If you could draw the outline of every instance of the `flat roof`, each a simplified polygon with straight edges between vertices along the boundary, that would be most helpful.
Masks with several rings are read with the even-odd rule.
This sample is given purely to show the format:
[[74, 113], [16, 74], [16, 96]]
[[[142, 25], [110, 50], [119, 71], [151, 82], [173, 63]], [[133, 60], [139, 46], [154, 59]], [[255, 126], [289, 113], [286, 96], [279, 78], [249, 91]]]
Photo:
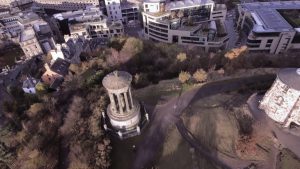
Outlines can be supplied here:
[[20, 38], [20, 42], [22, 42], [33, 39], [34, 37], [35, 39], [35, 33], [33, 29], [31, 28], [27, 29], [26, 29], [21, 33]]
[[253, 17], [257, 24], [261, 26], [261, 29], [256, 29], [259, 31], [267, 31], [265, 32], [274, 31], [286, 31], [293, 30], [293, 28], [283, 17], [278, 11], [283, 9], [287, 10], [292, 9], [300, 9], [300, 1], [278, 1], [274, 2], [263, 2], [245, 3], [241, 4], [241, 7], [245, 10], [251, 13]]
[[214, 4], [214, 1], [210, 0], [187, 0], [183, 1], [179, 1], [169, 2], [166, 4], [166, 10], [171, 10], [175, 9], [188, 8], [194, 7], [201, 6], [209, 4]]

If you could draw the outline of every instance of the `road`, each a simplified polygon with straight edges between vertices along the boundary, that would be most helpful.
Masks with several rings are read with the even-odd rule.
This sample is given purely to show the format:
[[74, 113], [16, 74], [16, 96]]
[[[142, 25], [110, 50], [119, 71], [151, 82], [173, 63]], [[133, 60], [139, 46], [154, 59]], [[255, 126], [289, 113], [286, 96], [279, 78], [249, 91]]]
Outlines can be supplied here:
[[[273, 82], [274, 78], [274, 75], [263, 75], [259, 76], [255, 76], [247, 78], [240, 78], [227, 80], [216, 82], [209, 83], [201, 87], [188, 91], [177, 97], [175, 97], [168, 102], [163, 105], [159, 105], [155, 107], [151, 118], [151, 122], [150, 127], [142, 143], [138, 147], [137, 153], [133, 165], [132, 169], [142, 169], [149, 166], [155, 159], [157, 154], [160, 150], [162, 146], [167, 132], [169, 127], [177, 122], [183, 110], [191, 104], [196, 101], [205, 97], [219, 93], [238, 90], [244, 86], [247, 86], [255, 84], [259, 81], [262, 82]], [[232, 168], [236, 168], [236, 166], [228, 166]], [[226, 161], [222, 163], [227, 164]]]

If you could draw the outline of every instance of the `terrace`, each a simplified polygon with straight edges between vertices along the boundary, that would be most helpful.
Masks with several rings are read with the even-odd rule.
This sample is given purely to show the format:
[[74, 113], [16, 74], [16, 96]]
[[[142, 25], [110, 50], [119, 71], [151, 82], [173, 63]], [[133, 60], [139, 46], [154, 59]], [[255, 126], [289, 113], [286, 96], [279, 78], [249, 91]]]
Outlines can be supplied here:
[[296, 9], [292, 10], [278, 10], [278, 11], [285, 20], [294, 28], [299, 28], [300, 26], [300, 9]]

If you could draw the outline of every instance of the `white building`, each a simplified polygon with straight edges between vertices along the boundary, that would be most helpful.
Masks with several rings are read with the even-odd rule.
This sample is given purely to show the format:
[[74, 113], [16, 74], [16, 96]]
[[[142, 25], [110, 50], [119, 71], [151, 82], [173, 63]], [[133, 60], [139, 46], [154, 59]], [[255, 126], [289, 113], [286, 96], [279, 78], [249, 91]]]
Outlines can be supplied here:
[[38, 81], [36, 79], [32, 78], [27, 78], [23, 83], [23, 84], [22, 88], [25, 93], [32, 94], [36, 94], [36, 90], [35, 86], [37, 85]]
[[143, 3], [144, 10], [143, 13], [144, 33], [147, 38], [155, 41], [159, 41], [169, 43], [176, 43], [188, 45], [194, 45], [203, 47], [207, 50], [210, 48], [220, 48], [225, 47], [229, 38], [228, 38], [224, 23], [227, 10], [225, 4], [214, 4], [214, 2], [210, 0], [204, 1], [195, 0], [167, 2], [164, 0], [148, 0]]
[[276, 79], [271, 88], [268, 90], [260, 104], [260, 108], [264, 110], [265, 112], [270, 118], [286, 127], [290, 126], [291, 122], [294, 122], [295, 124], [300, 125], [300, 69], [292, 68], [287, 68], [279, 71]]
[[[300, 26], [292, 22], [293, 18], [285, 13], [290, 13], [294, 10], [300, 10], [300, 1], [280, 1], [276, 2], [265, 2], [245, 3], [238, 5], [237, 12], [238, 17], [237, 24], [237, 28], [247, 35], [247, 39], [246, 43], [249, 50], [258, 51], [263, 51], [276, 54], [283, 52], [289, 49], [300, 49]], [[294, 17], [298, 18], [298, 16], [294, 16]]]
[[119, 0], [105, 0], [105, 4], [107, 12], [107, 15], [110, 20], [115, 21], [122, 20], [121, 3], [121, 1]]
[[83, 9], [85, 9], [90, 6], [99, 6], [99, 0], [35, 0], [35, 4], [39, 7], [47, 9], [51, 9], [69, 11]]
[[77, 36], [81, 36], [87, 39], [94, 38], [104, 38], [117, 37], [123, 35], [124, 31], [123, 25], [121, 21], [112, 21], [108, 20], [106, 16], [102, 14], [102, 12], [98, 9], [100, 8], [89, 8], [85, 10], [71, 11], [63, 13], [56, 14], [55, 13], [54, 18], [56, 18], [58, 22], [58, 26], [59, 26], [61, 22], [67, 22], [67, 23], [69, 27], [69, 32], [67, 33], [71, 36], [66, 36], [66, 38]]

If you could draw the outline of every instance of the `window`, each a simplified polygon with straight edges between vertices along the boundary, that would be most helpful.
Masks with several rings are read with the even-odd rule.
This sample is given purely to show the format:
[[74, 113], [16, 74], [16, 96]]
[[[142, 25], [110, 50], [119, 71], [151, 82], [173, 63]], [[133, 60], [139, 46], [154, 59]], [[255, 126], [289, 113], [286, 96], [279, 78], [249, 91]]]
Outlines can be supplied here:
[[273, 41], [273, 39], [270, 39], [266, 42], [268, 43], [272, 43]]

